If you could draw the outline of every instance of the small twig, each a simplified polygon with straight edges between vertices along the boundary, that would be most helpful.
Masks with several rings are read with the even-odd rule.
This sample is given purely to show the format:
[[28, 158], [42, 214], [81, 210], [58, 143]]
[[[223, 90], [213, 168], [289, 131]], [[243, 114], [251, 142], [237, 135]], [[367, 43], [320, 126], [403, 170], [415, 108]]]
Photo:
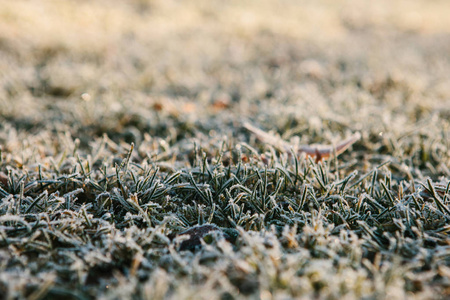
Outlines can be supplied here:
[[361, 136], [359, 132], [357, 132], [347, 139], [341, 142], [335, 146], [331, 145], [302, 145], [294, 147], [285, 141], [280, 138], [270, 134], [246, 122], [243, 125], [246, 129], [255, 134], [258, 139], [265, 143], [269, 144], [274, 147], [283, 152], [290, 153], [293, 147], [297, 155], [306, 154], [307, 157], [313, 157], [318, 161], [332, 157], [335, 152], [337, 156], [342, 153], [358, 140], [359, 140]]

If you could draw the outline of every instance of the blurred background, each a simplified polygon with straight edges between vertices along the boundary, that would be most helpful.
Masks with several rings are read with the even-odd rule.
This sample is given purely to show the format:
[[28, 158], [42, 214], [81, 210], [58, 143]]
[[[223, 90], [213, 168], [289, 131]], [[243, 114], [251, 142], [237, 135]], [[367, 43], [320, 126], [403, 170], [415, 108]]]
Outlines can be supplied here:
[[20, 133], [38, 135], [44, 132], [67, 132], [81, 140], [81, 146], [87, 146], [92, 138], [107, 133], [113, 140], [140, 143], [147, 135], [165, 137], [170, 143], [202, 133], [208, 135], [227, 134], [244, 119], [268, 128], [276, 127], [282, 132], [290, 128], [288, 135], [307, 133], [301, 138], [305, 143], [318, 136], [328, 141], [338, 132], [365, 130], [375, 133], [398, 130], [424, 120], [439, 119], [435, 126], [441, 128], [450, 117], [450, 2], [445, 0], [383, 1], [292, 1], [242, 0], [230, 1], [208, 0], [189, 1], [153, 0], [115, 1], [48, 1], [0, 0], [0, 139], [2, 143], [20, 142]]

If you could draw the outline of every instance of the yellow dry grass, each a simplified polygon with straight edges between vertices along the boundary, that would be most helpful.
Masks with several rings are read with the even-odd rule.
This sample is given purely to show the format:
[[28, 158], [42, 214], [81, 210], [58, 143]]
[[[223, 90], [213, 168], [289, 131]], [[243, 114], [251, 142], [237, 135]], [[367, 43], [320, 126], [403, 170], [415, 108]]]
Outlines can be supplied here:
[[341, 37], [347, 33], [346, 26], [361, 28], [372, 26], [390, 28], [427, 34], [448, 33], [450, 29], [450, 3], [444, 0], [432, 1], [312, 1], [267, 1], [127, 1], [26, 1], [22, 0], [14, 1], [2, 0], [0, 4], [0, 39], [3, 44], [11, 44], [31, 50], [48, 50], [54, 48], [64, 48], [76, 53], [102, 53], [113, 50], [120, 43], [125, 35], [134, 34], [139, 40], [149, 43], [162, 43], [174, 36], [201, 33], [214, 36], [219, 35], [231, 36], [251, 39], [255, 35], [261, 32], [266, 32], [283, 35], [292, 38], [305, 38], [326, 41]]

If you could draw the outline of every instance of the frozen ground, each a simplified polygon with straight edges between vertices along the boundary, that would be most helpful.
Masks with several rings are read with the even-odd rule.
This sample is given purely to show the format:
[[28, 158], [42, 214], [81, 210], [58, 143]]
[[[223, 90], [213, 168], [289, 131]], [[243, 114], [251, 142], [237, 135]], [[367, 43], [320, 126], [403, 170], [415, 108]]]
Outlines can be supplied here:
[[[211, 1], [0, 1], [0, 299], [17, 299], [260, 299], [443, 299], [450, 296], [450, 49], [449, 1]], [[246, 121], [292, 144], [335, 144], [359, 131], [362, 138], [339, 157], [320, 162], [301, 156], [297, 159], [259, 140], [242, 126]]]

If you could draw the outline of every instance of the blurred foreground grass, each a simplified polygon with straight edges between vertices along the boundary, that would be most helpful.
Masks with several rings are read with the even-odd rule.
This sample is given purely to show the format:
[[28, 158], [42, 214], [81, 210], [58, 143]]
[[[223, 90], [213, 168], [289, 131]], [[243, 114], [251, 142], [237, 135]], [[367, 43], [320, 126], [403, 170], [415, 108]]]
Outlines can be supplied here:
[[[0, 1], [0, 143], [1, 151], [0, 180], [0, 298], [9, 299], [148, 299], [179, 298], [207, 299], [274, 298], [365, 299], [445, 298], [450, 295], [449, 191], [450, 161], [450, 6], [448, 1], [43, 1], [4, 1]], [[297, 160], [256, 140], [241, 124], [246, 120], [295, 144], [334, 143], [358, 130], [363, 138], [337, 159], [319, 163], [301, 157]], [[180, 237], [180, 232], [211, 223], [202, 239]]]

